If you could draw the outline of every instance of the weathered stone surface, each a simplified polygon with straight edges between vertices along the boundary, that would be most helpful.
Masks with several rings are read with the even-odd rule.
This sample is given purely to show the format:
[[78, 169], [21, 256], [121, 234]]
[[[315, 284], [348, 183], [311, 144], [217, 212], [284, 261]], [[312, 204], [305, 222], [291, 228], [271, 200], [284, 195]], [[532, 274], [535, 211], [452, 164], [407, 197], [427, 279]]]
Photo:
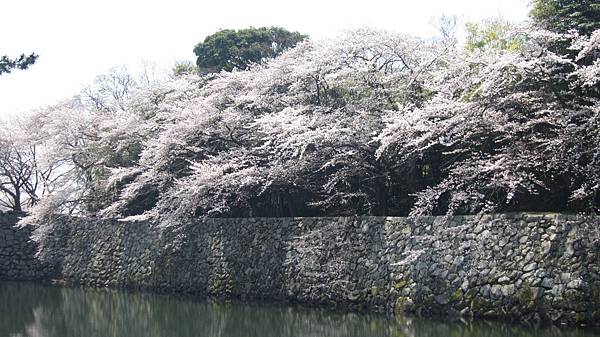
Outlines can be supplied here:
[[167, 292], [188, 293], [204, 296], [268, 299], [381, 311], [410, 312], [425, 315], [443, 314], [500, 317], [528, 321], [549, 320], [562, 324], [600, 324], [600, 223], [599, 218], [550, 214], [519, 214], [475, 216], [405, 218], [383, 217], [206, 219], [183, 225], [178, 230], [161, 232], [157, 223], [70, 218], [58, 224], [35, 256], [38, 247], [30, 240], [31, 228], [13, 228], [18, 217], [0, 213], [0, 279], [39, 279], [60, 278], [67, 282], [98, 287], [136, 288]]
[[4, 213], [0, 211], [0, 280], [29, 280], [44, 279], [55, 270], [50, 265], [36, 259], [37, 245], [31, 239], [32, 227], [19, 227], [15, 226], [23, 214], [17, 213]]

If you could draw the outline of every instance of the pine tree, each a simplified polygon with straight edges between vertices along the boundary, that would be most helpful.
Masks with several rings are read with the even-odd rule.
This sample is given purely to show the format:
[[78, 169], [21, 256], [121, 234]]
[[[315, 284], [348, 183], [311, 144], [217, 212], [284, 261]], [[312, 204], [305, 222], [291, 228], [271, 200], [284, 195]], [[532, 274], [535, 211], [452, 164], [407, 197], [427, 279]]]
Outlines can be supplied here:
[[38, 54], [33, 53], [29, 55], [23, 54], [15, 59], [10, 58], [6, 55], [0, 56], [0, 75], [6, 73], [10, 73], [14, 68], [24, 70], [30, 66], [35, 63], [38, 58]]

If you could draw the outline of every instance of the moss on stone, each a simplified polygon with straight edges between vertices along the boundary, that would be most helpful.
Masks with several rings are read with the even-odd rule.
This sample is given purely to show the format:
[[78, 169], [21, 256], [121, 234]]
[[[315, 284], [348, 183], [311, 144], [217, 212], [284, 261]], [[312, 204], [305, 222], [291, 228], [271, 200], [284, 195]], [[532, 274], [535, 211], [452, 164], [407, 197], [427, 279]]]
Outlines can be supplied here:
[[519, 300], [521, 304], [525, 304], [529, 303], [533, 301], [533, 295], [531, 290], [529, 286], [525, 286], [520, 289], [520, 290], [517, 295], [517, 297]]
[[402, 279], [400, 280], [399, 280], [394, 284], [394, 288], [397, 290], [400, 290], [406, 287], [409, 281]]
[[455, 302], [460, 302], [462, 300], [463, 294], [461, 290], [459, 289], [458, 289], [451, 294], [451, 299]]
[[575, 321], [577, 324], [581, 324], [586, 322], [587, 321], [585, 313], [581, 312], [579, 312], [575, 314]]
[[212, 285], [211, 290], [216, 291], [220, 289], [221, 287], [221, 280], [219, 279], [214, 279], [212, 283]]
[[486, 312], [489, 306], [486, 300], [481, 297], [477, 296], [474, 296], [471, 300], [469, 305], [472, 312], [474, 313], [481, 314]]
[[477, 296], [477, 290], [473, 288], [472, 288], [468, 290], [467, 291], [464, 296], [466, 300], [471, 300]]
[[396, 300], [394, 308], [394, 312], [399, 315], [403, 315], [405, 312], [406, 303], [408, 299], [408, 298], [403, 296], [399, 296]]
[[225, 275], [225, 277], [220, 277], [222, 278], [217, 277], [212, 280], [211, 286], [210, 290], [215, 293], [218, 293], [222, 295], [228, 296], [233, 292], [234, 286], [234, 282], [230, 275]]
[[534, 295], [534, 289], [529, 284], [525, 282], [517, 293], [517, 297], [522, 311], [525, 312], [529, 312], [534, 309], [536, 305]]
[[380, 293], [380, 292], [379, 288], [374, 286], [375, 287], [371, 287], [371, 293], [372, 297], [377, 297]]

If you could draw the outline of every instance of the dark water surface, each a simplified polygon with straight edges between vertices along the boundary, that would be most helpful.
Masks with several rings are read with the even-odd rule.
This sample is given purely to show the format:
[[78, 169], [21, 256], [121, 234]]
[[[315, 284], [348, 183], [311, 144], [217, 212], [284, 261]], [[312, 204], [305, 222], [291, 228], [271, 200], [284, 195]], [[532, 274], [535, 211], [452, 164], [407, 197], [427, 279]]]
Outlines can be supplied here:
[[192, 336], [215, 337], [287, 337], [295, 336], [312, 337], [377, 337], [382, 336], [439, 337], [498, 337], [502, 336], [529, 337], [563, 336], [568, 337], [584, 337], [599, 336], [598, 331], [577, 329], [561, 330], [556, 328], [540, 329], [526, 328], [508, 324], [445, 322], [417, 319], [397, 319], [384, 316], [334, 312], [328, 310], [288, 307], [280, 305], [235, 304], [221, 304], [204, 301], [195, 301], [159, 295], [100, 290], [65, 288], [29, 283], [0, 282], [0, 336], [62, 337], [185, 337]]

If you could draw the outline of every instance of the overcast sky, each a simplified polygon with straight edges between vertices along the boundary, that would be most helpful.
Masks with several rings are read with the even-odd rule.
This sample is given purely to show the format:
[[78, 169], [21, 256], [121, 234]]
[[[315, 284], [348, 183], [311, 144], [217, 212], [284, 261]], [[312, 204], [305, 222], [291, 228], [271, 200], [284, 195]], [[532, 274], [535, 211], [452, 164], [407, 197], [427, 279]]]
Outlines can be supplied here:
[[131, 69], [146, 59], [168, 69], [177, 61], [194, 60], [193, 46], [218, 29], [270, 26], [278, 26], [308, 34], [314, 38], [333, 37], [345, 29], [368, 26], [424, 36], [433, 34], [431, 19], [442, 14], [456, 15], [464, 21], [473, 21], [500, 16], [514, 22], [527, 20], [529, 0], [362, 0], [302, 0], [292, 1], [274, 0], [198, 1], [174, 0], [164, 1], [142, 0], [28, 0], [2, 2], [0, 25], [0, 55], [16, 56], [21, 53], [37, 52], [40, 56], [39, 61], [30, 69], [0, 76], [0, 115], [21, 114], [39, 106], [48, 105], [77, 93], [81, 87], [114, 66], [128, 65]]

